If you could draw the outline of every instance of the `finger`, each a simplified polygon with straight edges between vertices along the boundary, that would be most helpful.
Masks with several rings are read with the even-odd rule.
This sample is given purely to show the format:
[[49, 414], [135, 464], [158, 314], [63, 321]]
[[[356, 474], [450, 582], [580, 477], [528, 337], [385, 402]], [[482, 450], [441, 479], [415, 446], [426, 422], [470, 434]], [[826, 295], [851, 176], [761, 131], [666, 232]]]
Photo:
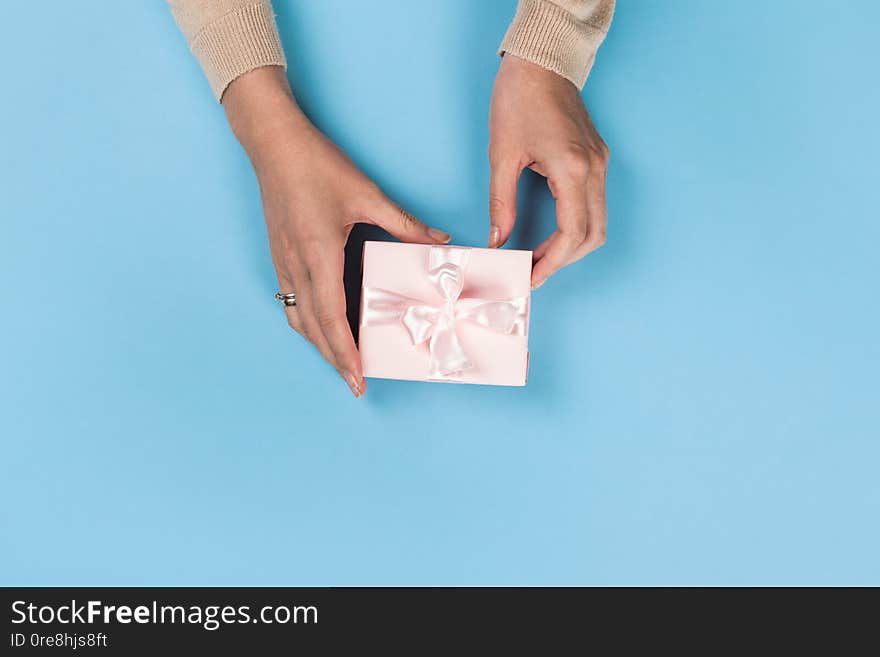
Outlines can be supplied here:
[[427, 226], [412, 214], [401, 208], [386, 197], [382, 196], [375, 201], [366, 221], [379, 226], [403, 242], [430, 244], [446, 244], [451, 240], [450, 235], [442, 231]]
[[548, 278], [557, 271], [571, 262], [574, 254], [582, 241], [579, 237], [556, 230], [541, 247], [543, 247], [543, 254], [540, 259], [536, 259], [532, 270], [531, 285], [532, 290], [536, 290], [544, 284]]
[[347, 320], [345, 291], [343, 283], [344, 251], [341, 246], [322, 253], [317, 257], [312, 258], [307, 264], [310, 272], [312, 297], [317, 323], [334, 355], [338, 368], [355, 396], [360, 397], [366, 390], [366, 383], [363, 377], [361, 360]]
[[587, 183], [583, 187], [586, 191], [587, 220], [586, 233], [583, 241], [579, 246], [568, 264], [577, 261], [605, 244], [607, 231], [606, 175], [607, 155], [606, 159], [600, 158], [590, 167]]
[[323, 334], [316, 317], [309, 273], [300, 255], [296, 253], [289, 256], [287, 263], [287, 268], [290, 273], [294, 285], [293, 289], [297, 296], [296, 316], [301, 320], [303, 334], [318, 350], [321, 354], [337, 371], [341, 371], [336, 361], [335, 355]]
[[603, 172], [601, 179], [597, 176], [589, 189], [589, 204], [587, 233], [584, 241], [578, 249], [573, 260], [577, 260], [605, 245], [607, 234], [607, 205], [606, 200], [605, 177]]
[[[605, 197], [605, 190], [604, 185], [600, 189], [600, 193], [591, 194], [591, 200], [595, 200], [595, 204], [588, 215], [588, 224], [586, 237], [575, 253], [573, 262], [581, 258], [605, 244], [607, 231], [607, 213]], [[555, 231], [550, 237], [533, 250], [533, 262], [540, 260], [546, 253], [557, 233]]]
[[546, 253], [556, 234], [556, 230], [551, 235], [534, 249], [532, 255], [533, 265], [543, 257]]
[[[283, 294], [294, 293], [295, 287], [292, 277], [287, 272], [281, 262], [276, 262], [276, 271], [279, 284], [279, 291]], [[296, 306], [291, 306], [283, 305], [288, 324], [291, 328], [305, 338], [302, 320], [299, 314]]]
[[305, 338], [305, 331], [303, 323], [296, 306], [285, 306], [284, 309], [288, 324], [292, 329]]
[[491, 174], [489, 194], [489, 203], [490, 225], [488, 240], [489, 249], [502, 246], [508, 239], [515, 225], [517, 206], [517, 184], [523, 168], [518, 160], [502, 159], [491, 163]]
[[566, 169], [552, 174], [548, 179], [548, 184], [556, 200], [557, 230], [547, 241], [536, 249], [535, 256], [536, 260], [532, 274], [532, 289], [537, 289], [553, 274], [561, 268], [573, 261], [579, 248], [586, 238], [590, 211], [590, 205], [586, 175]]

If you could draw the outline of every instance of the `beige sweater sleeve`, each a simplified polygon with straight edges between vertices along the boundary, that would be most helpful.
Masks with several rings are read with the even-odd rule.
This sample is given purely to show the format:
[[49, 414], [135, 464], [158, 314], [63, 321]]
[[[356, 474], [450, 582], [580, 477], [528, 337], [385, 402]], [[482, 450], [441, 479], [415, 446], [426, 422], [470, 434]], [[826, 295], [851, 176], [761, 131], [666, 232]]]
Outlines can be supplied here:
[[516, 14], [501, 44], [499, 54], [509, 53], [555, 72], [573, 82], [579, 89], [583, 87], [594, 61], [596, 53], [610, 26], [616, 0], [519, 0]]
[[176, 21], [205, 73], [217, 99], [221, 99], [226, 87], [236, 78], [253, 69], [269, 65], [287, 66], [275, 21], [271, 0], [167, 0]]
[[[192, 51], [200, 63], [216, 96], [220, 100], [227, 86], [236, 78], [253, 69], [269, 65], [287, 66], [270, 0], [166, 0]], [[516, 14], [500, 47], [500, 53], [507, 52], [551, 70], [567, 78], [580, 88], [584, 85], [599, 46], [603, 40], [611, 21], [615, 0], [520, 0]]]

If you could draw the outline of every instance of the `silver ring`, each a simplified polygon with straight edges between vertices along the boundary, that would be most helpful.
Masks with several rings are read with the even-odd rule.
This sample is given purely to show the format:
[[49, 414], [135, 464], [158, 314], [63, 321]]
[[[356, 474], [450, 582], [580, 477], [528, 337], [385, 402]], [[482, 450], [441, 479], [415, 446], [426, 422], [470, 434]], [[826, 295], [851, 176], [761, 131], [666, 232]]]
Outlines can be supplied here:
[[279, 291], [274, 295], [276, 300], [282, 302], [285, 307], [296, 307], [296, 297], [295, 293], [290, 293], [284, 294]]

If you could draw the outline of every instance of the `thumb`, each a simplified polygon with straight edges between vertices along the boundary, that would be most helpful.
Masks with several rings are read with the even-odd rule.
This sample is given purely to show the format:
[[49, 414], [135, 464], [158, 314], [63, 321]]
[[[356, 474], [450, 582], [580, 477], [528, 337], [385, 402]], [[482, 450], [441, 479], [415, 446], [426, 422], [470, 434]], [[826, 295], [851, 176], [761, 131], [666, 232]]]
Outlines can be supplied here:
[[501, 161], [492, 164], [489, 194], [489, 203], [490, 225], [488, 240], [488, 247], [493, 248], [502, 246], [508, 239], [512, 231], [516, 220], [517, 200], [517, 185], [522, 169], [519, 165], [517, 160]]
[[442, 231], [427, 226], [412, 214], [405, 210], [389, 199], [383, 198], [377, 205], [369, 218], [370, 222], [382, 228], [395, 237], [404, 242], [430, 244], [447, 244], [451, 239], [450, 235]]

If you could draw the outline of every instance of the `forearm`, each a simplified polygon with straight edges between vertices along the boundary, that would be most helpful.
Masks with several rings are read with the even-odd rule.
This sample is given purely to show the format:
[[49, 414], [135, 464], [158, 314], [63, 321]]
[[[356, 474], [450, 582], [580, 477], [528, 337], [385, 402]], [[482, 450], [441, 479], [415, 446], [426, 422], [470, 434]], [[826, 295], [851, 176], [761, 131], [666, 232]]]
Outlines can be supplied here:
[[229, 84], [243, 74], [263, 66], [287, 66], [275, 22], [271, 0], [167, 0], [172, 12], [192, 51], [202, 67], [216, 97], [220, 101]]
[[591, 69], [598, 49], [605, 37], [610, 25], [616, 0], [519, 0], [516, 14], [506, 34], [499, 50], [502, 54], [506, 52], [553, 71], [569, 80], [579, 88], [583, 87]]
[[312, 126], [298, 106], [291, 92], [284, 70], [277, 66], [268, 66], [251, 71], [239, 77], [230, 84], [223, 97], [222, 104], [233, 132], [248, 154], [258, 174], [275, 155], [293, 141], [293, 137], [306, 133]]

